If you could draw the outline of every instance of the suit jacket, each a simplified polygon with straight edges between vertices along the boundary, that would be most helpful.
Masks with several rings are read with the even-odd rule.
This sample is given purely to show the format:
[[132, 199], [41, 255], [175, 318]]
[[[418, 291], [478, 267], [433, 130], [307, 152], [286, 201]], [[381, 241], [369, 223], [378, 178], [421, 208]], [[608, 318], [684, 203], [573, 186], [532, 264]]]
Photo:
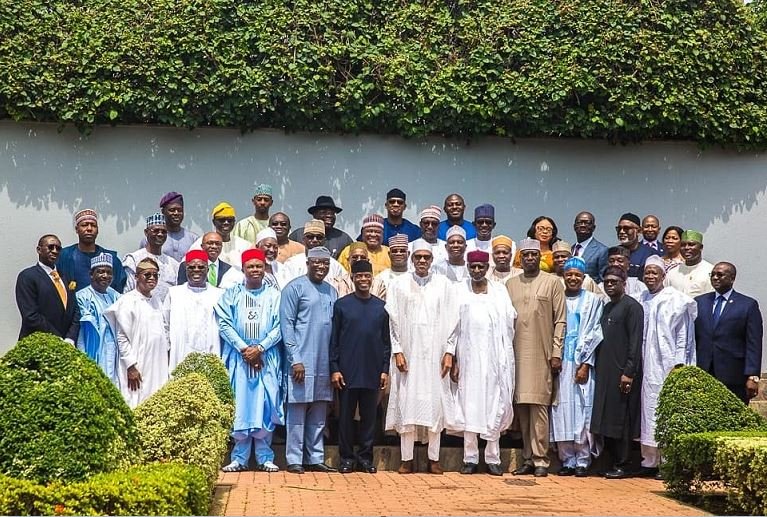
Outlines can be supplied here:
[[49, 275], [38, 264], [23, 270], [18, 276], [15, 289], [17, 306], [20, 312], [22, 321], [19, 337], [21, 339], [35, 332], [45, 332], [76, 341], [78, 336], [79, 328], [79, 319], [76, 315], [76, 304], [75, 291], [68, 289], [69, 281], [66, 277], [61, 277], [67, 292], [67, 303], [65, 308], [62, 304], [58, 292]]
[[[223, 278], [224, 274], [233, 266], [219, 259], [218, 264], [217, 278], [216, 283], [216, 287], [219, 287]], [[186, 271], [185, 262], [182, 261], [179, 268], [177, 279], [177, 286], [187, 282], [187, 275]]]
[[[581, 257], [586, 263], [586, 272], [598, 285], [602, 280], [602, 274], [607, 266], [608, 260], [608, 247], [593, 237], [587, 247], [582, 250]], [[574, 251], [575, 245], [572, 246]]]
[[763, 326], [762, 316], [756, 300], [737, 292], [733, 291], [730, 298], [721, 311], [719, 321], [714, 325], [713, 312], [716, 292], [703, 294], [695, 298], [698, 308], [698, 315], [695, 322], [697, 357], [697, 365], [707, 371], [711, 371], [712, 364], [716, 377], [725, 384], [744, 384], [747, 376], [760, 375], [761, 365]]

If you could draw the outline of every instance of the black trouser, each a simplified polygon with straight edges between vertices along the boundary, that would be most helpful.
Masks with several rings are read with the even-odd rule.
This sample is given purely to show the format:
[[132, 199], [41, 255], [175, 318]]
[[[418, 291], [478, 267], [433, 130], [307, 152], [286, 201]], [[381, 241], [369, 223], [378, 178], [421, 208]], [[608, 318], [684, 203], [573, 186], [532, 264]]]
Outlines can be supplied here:
[[619, 438], [604, 437], [605, 447], [609, 452], [614, 462], [614, 467], [626, 470], [629, 465], [631, 458], [631, 452], [632, 442], [629, 422], [625, 422], [623, 428], [623, 436]]
[[379, 390], [359, 388], [345, 388], [339, 391], [339, 453], [342, 462], [355, 462], [354, 449], [355, 425], [354, 418], [358, 403], [360, 416], [359, 429], [359, 448], [356, 457], [359, 461], [373, 463], [373, 444], [375, 433], [376, 415], [378, 403]]

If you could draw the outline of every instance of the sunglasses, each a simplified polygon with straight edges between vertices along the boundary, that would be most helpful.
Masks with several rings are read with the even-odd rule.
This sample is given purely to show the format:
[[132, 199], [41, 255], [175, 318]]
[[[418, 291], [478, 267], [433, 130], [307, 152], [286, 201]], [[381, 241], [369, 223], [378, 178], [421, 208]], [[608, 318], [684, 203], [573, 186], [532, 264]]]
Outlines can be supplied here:
[[62, 248], [62, 246], [57, 244], [49, 244], [45, 247], [50, 251], [60, 251]]
[[159, 273], [157, 272], [144, 272], [146, 273], [142, 273], [141, 276], [146, 279], [158, 279], [159, 277]]
[[622, 231], [627, 233], [631, 231], [636, 231], [639, 229], [638, 228], [631, 226], [616, 226], [615, 228], [616, 232], [620, 232]]

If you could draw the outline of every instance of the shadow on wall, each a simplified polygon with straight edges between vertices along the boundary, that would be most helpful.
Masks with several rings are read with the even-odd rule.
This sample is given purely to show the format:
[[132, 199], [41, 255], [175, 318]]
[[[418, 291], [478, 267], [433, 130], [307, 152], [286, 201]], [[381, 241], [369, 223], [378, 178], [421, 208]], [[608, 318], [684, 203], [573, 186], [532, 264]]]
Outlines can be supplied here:
[[252, 212], [250, 201], [254, 184], [268, 182], [275, 186], [275, 210], [285, 210], [297, 228], [308, 218], [306, 211], [318, 194], [331, 194], [344, 210], [337, 225], [356, 233], [360, 219], [369, 212], [383, 213], [385, 191], [397, 185], [407, 193], [411, 220], [427, 204], [442, 205], [445, 196], [454, 191], [465, 195], [469, 220], [475, 205], [488, 202], [496, 205], [497, 231], [520, 239], [533, 218], [544, 213], [557, 220], [562, 238], [572, 238], [571, 222], [576, 212], [587, 208], [597, 216], [599, 238], [609, 244], [615, 240], [612, 228], [623, 211], [658, 214], [664, 226], [672, 224], [704, 230], [717, 219], [727, 222], [733, 213], [750, 210], [767, 187], [764, 156], [716, 150], [700, 151], [694, 144], [665, 142], [623, 147], [592, 141], [566, 140], [525, 140], [515, 144], [506, 139], [485, 138], [470, 142], [440, 139], [404, 140], [397, 137], [287, 134], [277, 131], [262, 131], [244, 135], [234, 130], [210, 129], [195, 130], [149, 127], [99, 127], [87, 138], [68, 128], [59, 134], [55, 125], [0, 122], [0, 187], [6, 190], [13, 204], [47, 211], [49, 202], [71, 213], [83, 207], [94, 207], [104, 216], [116, 217], [118, 234], [133, 232], [140, 240], [143, 218], [157, 210], [157, 202], [164, 192], [175, 189], [185, 194], [187, 221], [208, 229], [210, 208], [223, 199], [233, 204], [242, 218]]

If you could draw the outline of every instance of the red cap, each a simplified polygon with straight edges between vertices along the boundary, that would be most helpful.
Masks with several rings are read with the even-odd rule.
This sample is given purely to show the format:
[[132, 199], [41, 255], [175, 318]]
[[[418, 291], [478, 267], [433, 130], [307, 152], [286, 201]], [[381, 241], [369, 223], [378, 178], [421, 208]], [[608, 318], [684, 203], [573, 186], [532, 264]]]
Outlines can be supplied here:
[[467, 253], [467, 262], [471, 263], [474, 262], [489, 263], [489, 255], [487, 252], [479, 250], [475, 250]]
[[208, 257], [207, 253], [203, 250], [198, 250], [194, 249], [196, 250], [191, 250], [186, 253], [185, 258], [185, 262], [188, 263], [196, 259], [201, 260], [207, 263], [208, 261]]
[[266, 258], [265, 253], [261, 250], [256, 248], [245, 250], [242, 254], [241, 259], [243, 266], [247, 262], [254, 259], [258, 259], [262, 262], [266, 262]]

